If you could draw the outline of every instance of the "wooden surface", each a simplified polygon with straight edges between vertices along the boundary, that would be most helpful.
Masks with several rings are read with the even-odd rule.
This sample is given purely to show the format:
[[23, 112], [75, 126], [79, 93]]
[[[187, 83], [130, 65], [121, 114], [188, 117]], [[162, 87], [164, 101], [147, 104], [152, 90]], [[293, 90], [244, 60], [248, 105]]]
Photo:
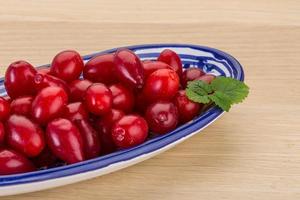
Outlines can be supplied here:
[[300, 200], [300, 47], [300, 1], [257, 0], [247, 1], [234, 0], [226, 1], [184, 1], [180, 0], [164, 1], [159, 0], [143, 1], [139, 0], [123, 1], [84, 1], [34, 0], [20, 1], [12, 0], [6, 1], [2, 0], [0, 8], [0, 64], [2, 74], [10, 62], [23, 58], [36, 65], [48, 63], [57, 52], [64, 49], [75, 49], [84, 54], [119, 46], [148, 43], [188, 43], [205, 45], [221, 49], [235, 56], [244, 66], [247, 84], [251, 87], [250, 97], [242, 104], [236, 106], [227, 114], [199, 134], [169, 151], [149, 160], [118, 172], [75, 184], [45, 191], [3, 198], [13, 200], [45, 200], [60, 199], [69, 200], [110, 199], [203, 199], [208, 200], [229, 199]]

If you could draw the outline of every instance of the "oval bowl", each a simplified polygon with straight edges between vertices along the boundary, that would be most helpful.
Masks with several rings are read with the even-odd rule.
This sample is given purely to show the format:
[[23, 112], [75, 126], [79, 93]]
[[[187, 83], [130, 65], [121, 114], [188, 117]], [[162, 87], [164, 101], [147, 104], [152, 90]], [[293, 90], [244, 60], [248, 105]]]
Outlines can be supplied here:
[[[135, 147], [119, 151], [93, 159], [74, 164], [22, 174], [0, 176], [0, 196], [10, 195], [31, 192], [55, 187], [77, 182], [113, 172], [118, 170], [135, 164], [150, 158], [173, 147], [183, 141], [199, 132], [213, 122], [222, 115], [223, 111], [217, 107], [212, 107], [193, 120], [179, 127], [171, 132], [151, 139], [142, 144]], [[122, 47], [130, 49], [136, 53], [142, 60], [156, 59], [161, 51], [167, 48], [172, 50], [178, 53], [182, 60], [184, 68], [195, 67], [202, 68], [205, 72], [213, 74], [217, 76], [222, 76], [231, 77], [243, 81], [244, 77], [243, 69], [237, 60], [230, 55], [222, 51], [212, 48], [203, 46], [184, 44], [148, 44], [146, 45], [141, 45]], [[84, 56], [83, 58], [85, 62], [97, 55], [114, 52], [119, 48], [116, 48]], [[0, 92], [1, 96], [5, 96], [6, 92], [4, 87], [2, 78], [0, 81]], [[49, 67], [49, 65], [44, 65], [40, 67]]]

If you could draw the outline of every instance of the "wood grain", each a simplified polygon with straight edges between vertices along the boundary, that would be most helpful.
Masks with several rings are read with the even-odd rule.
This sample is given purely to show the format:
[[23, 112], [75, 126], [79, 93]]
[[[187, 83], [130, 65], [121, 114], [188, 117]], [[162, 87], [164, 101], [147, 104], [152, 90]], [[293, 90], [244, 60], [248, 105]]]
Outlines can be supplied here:
[[209, 200], [228, 199], [273, 199], [287, 199], [292, 200], [300, 199], [300, 69], [300, 1], [263, 0], [243, 1], [233, 0], [223, 1], [156, 1], [86, 1], [30, 0], [26, 1], [12, 0], [1, 1], [0, 12], [0, 63], [2, 75], [9, 62], [23, 58], [36, 65], [49, 63], [54, 54], [63, 49], [75, 49], [85, 54], [113, 47], [133, 44], [154, 43], [188, 43], [205, 45], [221, 49], [235, 56], [244, 66], [247, 84], [251, 87], [250, 97], [242, 104], [235, 106], [232, 110], [202, 132], [171, 150], [147, 161], [115, 173], [79, 183], [50, 190], [3, 198], [9, 200], [15, 200], [88, 199], [203, 199]]

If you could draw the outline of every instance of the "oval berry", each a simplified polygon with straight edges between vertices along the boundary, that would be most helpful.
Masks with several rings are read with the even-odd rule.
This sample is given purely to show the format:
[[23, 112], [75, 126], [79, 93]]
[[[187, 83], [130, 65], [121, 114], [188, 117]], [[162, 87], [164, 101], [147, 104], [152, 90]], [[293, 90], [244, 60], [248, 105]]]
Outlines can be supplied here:
[[7, 92], [10, 97], [14, 99], [20, 96], [30, 95], [34, 95], [36, 93], [34, 85], [34, 75], [36, 74], [36, 70], [35, 69], [32, 65], [25, 61], [18, 61], [11, 64], [10, 65], [6, 70], [4, 84]]
[[125, 112], [126, 113], [130, 113], [128, 112], [132, 111], [134, 104], [134, 96], [131, 90], [128, 89], [120, 84], [114, 84], [109, 87], [110, 91], [111, 91], [113, 100], [112, 101], [112, 106], [113, 108], [121, 110]]
[[48, 87], [43, 89], [39, 92], [35, 98], [32, 103], [32, 117], [38, 122], [42, 124], [44, 124], [51, 120], [60, 116], [63, 112], [68, 101], [68, 97], [64, 89], [63, 89], [59, 87]]
[[84, 67], [84, 64], [82, 59], [79, 53], [75, 51], [71, 50], [67, 50], [59, 53], [55, 56], [52, 62], [50, 72], [53, 75], [67, 82], [70, 82], [76, 79], [78, 79]]
[[86, 160], [87, 159], [91, 159], [96, 157], [99, 156], [100, 152], [100, 139], [98, 134], [89, 123], [87, 120], [83, 119], [79, 120], [76, 120], [75, 123], [81, 134], [81, 135], [83, 142], [84, 152]]
[[29, 117], [31, 114], [31, 109], [33, 98], [32, 96], [23, 96], [25, 97], [20, 97], [13, 100], [10, 105], [11, 113], [14, 114], [22, 115], [27, 116]]
[[99, 133], [101, 144], [101, 150], [102, 154], [107, 154], [112, 152], [116, 150], [116, 146], [113, 141], [111, 134], [111, 130], [114, 123], [120, 119], [125, 115], [123, 111], [119, 110], [113, 109], [111, 111], [99, 119], [97, 120], [95, 125]]
[[70, 102], [74, 102], [83, 101], [84, 99], [85, 93], [88, 88], [88, 87], [92, 85], [92, 82], [88, 80], [73, 80], [69, 85], [70, 94], [69, 96]]
[[180, 90], [175, 97], [175, 104], [177, 107], [179, 115], [179, 121], [182, 123], [188, 122], [198, 115], [203, 105], [192, 101], [188, 99], [188, 98], [186, 95], [185, 90]]
[[66, 119], [60, 118], [59, 118], [50, 122], [47, 126], [46, 133], [47, 143], [49, 147], [54, 154], [56, 156], [62, 160], [70, 164], [82, 161], [84, 160], [83, 145], [83, 143], [81, 135], [79, 131], [75, 125], [70, 121]]
[[31, 162], [25, 157], [21, 154], [15, 151], [7, 149], [4, 149], [0, 150], [0, 175], [8, 175], [12, 174], [23, 173], [33, 171], [35, 170], [35, 168]]
[[179, 77], [181, 77], [182, 73], [182, 63], [180, 58], [177, 53], [169, 49], [165, 49], [165, 50], [161, 52], [157, 60], [165, 63], [172, 67], [174, 71], [178, 74]]
[[120, 81], [126, 85], [131, 88], [140, 89], [143, 87], [144, 83], [144, 70], [141, 62], [137, 55], [135, 54], [131, 51], [127, 49], [119, 49], [115, 54], [114, 61], [116, 74], [119, 81]]
[[107, 54], [105, 55], [101, 55], [94, 57], [86, 63], [84, 68], [83, 71], [83, 77], [93, 82], [98, 82], [106, 84], [110, 84], [118, 82], [117, 81], [117, 79], [115, 75], [114, 56], [113, 54]]
[[3, 121], [7, 119], [10, 113], [10, 105], [8, 101], [2, 97], [0, 97], [0, 121]]
[[171, 100], [176, 94], [178, 90], [179, 86], [179, 78], [175, 71], [168, 69], [161, 69], [152, 73], [148, 78], [143, 89], [143, 93], [148, 101], [152, 102], [160, 100]]
[[28, 157], [32, 157], [36, 156], [41, 153], [45, 145], [45, 143], [43, 133], [40, 127], [24, 116], [18, 115], [11, 115], [7, 121], [6, 124], [6, 134], [7, 144], [14, 149], [17, 150], [22, 153]]
[[156, 133], [162, 134], [166, 133], [175, 129], [178, 123], [178, 111], [176, 107], [173, 103], [169, 102], [164, 102], [160, 101], [152, 104], [147, 108], [145, 115], [145, 117], [148, 123], [150, 130], [151, 130]]
[[181, 84], [183, 88], [186, 88], [188, 82], [191, 81], [195, 80], [195, 79], [200, 77], [204, 75], [205, 75], [205, 71], [204, 73], [200, 68], [189, 68], [185, 70], [182, 75], [181, 80]]
[[206, 74], [204, 75], [199, 77], [194, 80], [201, 80], [209, 84], [216, 78], [214, 75], [210, 74]]
[[143, 117], [136, 115], [125, 115], [119, 120], [115, 123], [111, 131], [113, 140], [116, 146], [120, 147], [121, 148], [127, 148], [135, 146], [140, 144], [144, 142], [146, 139], [148, 135], [148, 127], [147, 123]]
[[85, 104], [87, 109], [92, 113], [96, 115], [103, 115], [109, 112], [112, 106], [112, 94], [111, 92], [104, 84], [100, 83], [94, 83], [96, 84], [92, 84], [87, 90], [85, 96]]
[[86, 109], [85, 108], [84, 104], [81, 102], [74, 102], [69, 104], [65, 107], [64, 118], [68, 119], [73, 122], [76, 120], [88, 119], [89, 115]]

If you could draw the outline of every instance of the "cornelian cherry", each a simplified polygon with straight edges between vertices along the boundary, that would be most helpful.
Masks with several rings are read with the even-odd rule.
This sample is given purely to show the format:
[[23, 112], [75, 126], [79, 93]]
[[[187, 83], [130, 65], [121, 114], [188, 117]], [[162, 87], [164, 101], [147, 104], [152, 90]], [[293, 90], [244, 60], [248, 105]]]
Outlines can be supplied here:
[[189, 68], [184, 71], [183, 72], [181, 79], [181, 84], [183, 88], [186, 88], [188, 82], [191, 81], [195, 80], [195, 79], [200, 77], [204, 75], [205, 75], [205, 71], [204, 73], [200, 68]]
[[145, 114], [145, 117], [148, 123], [149, 127], [153, 132], [162, 134], [166, 133], [175, 129], [178, 123], [178, 111], [176, 107], [173, 103], [169, 102], [160, 101], [154, 103], [149, 106], [148, 107]]
[[207, 83], [211, 83], [216, 77], [214, 75], [210, 74], [206, 74], [204, 75], [199, 77], [194, 80], [201, 80]]
[[84, 152], [83, 141], [80, 133], [76, 126], [70, 121], [66, 119], [60, 118], [58, 118], [48, 123], [46, 131], [46, 135], [47, 143], [49, 147], [54, 154], [56, 156], [62, 160], [70, 164], [82, 161], [84, 160]]
[[51, 86], [54, 86], [63, 88], [68, 95], [69, 93], [69, 88], [65, 81], [54, 76], [48, 74], [38, 73], [37, 73], [34, 78], [34, 83], [37, 91], [39, 91], [44, 88]]
[[188, 122], [198, 115], [203, 105], [192, 101], [188, 99], [185, 93], [185, 90], [180, 90], [175, 97], [175, 104], [177, 107], [179, 115], [179, 121], [182, 123]]
[[151, 61], [147, 60], [142, 62], [144, 70], [145, 79], [147, 79], [147, 77], [155, 71], [159, 69], [172, 69], [172, 67], [165, 63], [160, 61]]
[[113, 97], [112, 106], [113, 108], [121, 110], [125, 112], [126, 113], [128, 113], [132, 111], [134, 104], [134, 96], [131, 90], [128, 89], [120, 84], [113, 84], [115, 85], [111, 85], [109, 88], [112, 93], [112, 99]]
[[67, 50], [59, 53], [55, 56], [52, 62], [50, 71], [51, 75], [53, 75], [67, 82], [70, 82], [78, 78], [79, 78], [80, 75], [84, 67], [84, 64], [82, 59], [79, 53], [75, 51], [71, 50]]
[[111, 92], [104, 84], [100, 83], [94, 83], [96, 84], [92, 84], [87, 90], [85, 96], [85, 104], [87, 109], [92, 113], [96, 115], [103, 115], [109, 112], [112, 106], [112, 94]]
[[159, 69], [151, 74], [148, 78], [143, 89], [143, 93], [147, 99], [148, 101], [152, 102], [160, 100], [171, 100], [176, 94], [178, 90], [179, 86], [179, 78], [175, 71], [174, 70], [166, 69]]
[[36, 73], [36, 69], [29, 63], [25, 61], [17, 61], [11, 64], [10, 64], [6, 71], [5, 76], [4, 84], [7, 92], [10, 97], [14, 99], [20, 96], [30, 95], [34, 95], [36, 92], [34, 85], [34, 76]]
[[25, 157], [21, 154], [13, 150], [7, 149], [4, 149], [0, 150], [0, 175], [7, 175], [21, 173], [33, 171], [36, 169], [32, 163]]
[[31, 110], [33, 98], [32, 96], [22, 96], [24, 97], [20, 97], [13, 100], [10, 105], [12, 115], [13, 114], [23, 115], [29, 117], [31, 116]]
[[98, 82], [106, 84], [110, 84], [118, 82], [117, 81], [117, 79], [115, 75], [114, 55], [115, 54], [104, 54], [106, 55], [101, 55], [94, 57], [85, 64], [85, 66], [83, 70], [83, 76], [84, 78], [89, 80], [92, 82]]
[[120, 147], [121, 148], [127, 148], [135, 146], [140, 144], [144, 142], [146, 139], [148, 135], [148, 127], [147, 123], [143, 117], [136, 115], [125, 115], [119, 120], [115, 123], [111, 131], [113, 140], [116, 146]]
[[182, 63], [180, 58], [177, 53], [169, 49], [165, 49], [165, 50], [161, 52], [157, 60], [165, 63], [172, 67], [178, 75], [180, 78], [182, 74]]

